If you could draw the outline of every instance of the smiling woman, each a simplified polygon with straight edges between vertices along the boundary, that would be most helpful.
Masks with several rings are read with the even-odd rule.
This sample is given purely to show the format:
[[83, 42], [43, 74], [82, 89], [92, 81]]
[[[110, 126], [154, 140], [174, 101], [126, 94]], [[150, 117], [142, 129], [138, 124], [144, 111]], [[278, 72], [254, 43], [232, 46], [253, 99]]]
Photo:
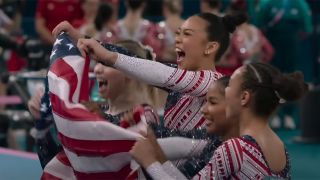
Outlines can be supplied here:
[[239, 128], [238, 130], [239, 125], [237, 121], [234, 121], [230, 119], [226, 119], [226, 112], [225, 89], [228, 85], [230, 77], [226, 76], [225, 76], [213, 83], [211, 85], [206, 96], [206, 103], [203, 105], [201, 110], [206, 120], [206, 129], [208, 134], [215, 134], [222, 137], [223, 140], [226, 140], [232, 137], [237, 137], [239, 133]]
[[[237, 129], [240, 136], [231, 138], [227, 140], [215, 150], [209, 162], [192, 178], [184, 176], [167, 158], [162, 156], [163, 152], [157, 144], [156, 140], [149, 135], [144, 139], [138, 140], [130, 152], [136, 161], [146, 169], [153, 179], [213, 179], [263, 179], [267, 178], [274, 179], [290, 179], [290, 161], [288, 153], [283, 143], [268, 125], [268, 120], [279, 104], [284, 101], [293, 101], [298, 99], [304, 94], [306, 86], [303, 81], [303, 75], [299, 72], [295, 72], [291, 74], [283, 74], [278, 70], [270, 65], [262, 63], [250, 63], [239, 68], [234, 72], [225, 91], [225, 100], [221, 101], [221, 96], [216, 92], [215, 83], [207, 94], [207, 101], [202, 110], [207, 120], [207, 129], [208, 133], [216, 133], [228, 137], [227, 132], [231, 132], [230, 124]], [[219, 118], [223, 120], [218, 121]]]
[[[225, 51], [229, 43], [229, 35], [235, 30], [236, 26], [246, 21], [246, 16], [242, 14], [232, 16], [228, 15], [223, 17], [219, 17], [209, 13], [200, 14], [192, 16], [184, 22], [177, 32], [175, 45], [178, 56], [178, 68], [173, 68], [154, 61], [142, 61], [138, 58], [123, 55], [108, 51], [93, 39], [78, 39], [78, 46], [83, 52], [90, 48], [92, 51], [91, 55], [95, 57], [103, 64], [108, 64], [132, 77], [143, 81], [149, 84], [167, 89], [170, 93], [167, 102], [164, 115], [164, 126], [170, 128], [184, 130], [189, 130], [205, 126], [205, 120], [201, 114], [200, 109], [205, 100], [205, 96], [208, 90], [210, 83], [223, 76], [215, 70], [215, 61], [219, 60], [221, 56]], [[68, 23], [63, 22], [53, 30], [54, 35], [63, 30], [68, 32], [73, 35], [75, 31]], [[76, 41], [79, 36], [74, 36]]]

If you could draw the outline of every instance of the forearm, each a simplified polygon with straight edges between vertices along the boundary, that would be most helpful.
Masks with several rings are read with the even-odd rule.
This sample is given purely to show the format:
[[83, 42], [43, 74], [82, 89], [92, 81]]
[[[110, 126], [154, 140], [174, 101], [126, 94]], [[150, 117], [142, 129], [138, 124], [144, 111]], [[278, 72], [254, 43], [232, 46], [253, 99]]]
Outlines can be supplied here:
[[175, 179], [181, 180], [182, 179], [190, 179], [193, 177], [186, 177], [184, 173], [183, 173], [170, 161], [166, 161], [166, 162], [162, 164], [162, 168], [163, 168], [165, 172]]
[[189, 179], [191, 179], [193, 177], [207, 165], [211, 159], [215, 150], [222, 144], [222, 141], [219, 139], [211, 139], [201, 153], [200, 156], [190, 156], [190, 157], [186, 159], [186, 162], [177, 166], [177, 167], [181, 173], [182, 173]]
[[54, 40], [49, 30], [48, 30], [44, 28], [37, 28], [37, 31], [42, 40], [48, 44], [53, 44], [54, 42]]
[[168, 138], [158, 139], [158, 142], [166, 157], [170, 160], [176, 160], [186, 158], [193, 156], [199, 156], [207, 144], [209, 142], [205, 140], [197, 140], [179, 137], [172, 137]]
[[138, 58], [133, 58], [121, 54], [117, 54], [119, 55], [115, 61], [114, 66], [115, 68], [124, 72], [130, 76], [136, 79], [141, 80], [147, 83], [152, 85], [161, 87], [165, 87], [167, 81], [170, 77], [176, 70], [176, 69], [154, 61], [150, 61]]
[[44, 24], [44, 20], [41, 19], [39, 20], [40, 19], [36, 20], [36, 30], [39, 35], [41, 38], [41, 39], [45, 41], [46, 43], [51, 44], [54, 42], [54, 39], [50, 31], [46, 28]]
[[[145, 60], [141, 59], [118, 54], [117, 59], [109, 60], [109, 63], [113, 64], [114, 67], [119, 70], [134, 78], [154, 86], [156, 86], [182, 93], [188, 94], [194, 96], [202, 96], [206, 94], [208, 88], [212, 81], [213, 81], [223, 76], [221, 74], [210, 70], [194, 71], [188, 71], [183, 69], [175, 68], [168, 66], [158, 62]], [[113, 54], [113, 58], [115, 58]]]
[[186, 131], [181, 130], [177, 129], [174, 129], [162, 126], [155, 123], [152, 123], [148, 125], [151, 127], [155, 134], [157, 138], [161, 138], [176, 137], [182, 137], [194, 139], [202, 139], [202, 140], [206, 139], [217, 138], [213, 135], [209, 135], [206, 130], [205, 128], [199, 129], [194, 129]]
[[158, 162], [154, 162], [154, 163], [147, 167], [146, 169], [149, 175], [155, 180], [186, 180], [187, 178], [177, 169], [173, 165], [171, 168], [169, 163], [169, 168], [170, 166], [171, 170], [167, 172], [166, 170], [167, 170], [166, 165], [164, 170], [164, 167]]

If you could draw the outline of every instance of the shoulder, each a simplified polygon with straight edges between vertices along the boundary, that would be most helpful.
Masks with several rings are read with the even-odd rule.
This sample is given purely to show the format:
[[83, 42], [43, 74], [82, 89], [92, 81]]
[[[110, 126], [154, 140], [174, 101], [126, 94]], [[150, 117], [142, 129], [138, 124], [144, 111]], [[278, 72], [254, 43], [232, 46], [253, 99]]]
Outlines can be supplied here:
[[231, 150], [242, 151], [242, 150], [244, 143], [243, 139], [239, 138], [234, 138], [230, 139], [226, 141], [222, 144], [223, 148], [226, 148]]
[[216, 168], [220, 175], [227, 176], [234, 174], [240, 171], [243, 165], [243, 160], [242, 145], [241, 147], [242, 140], [238, 138], [234, 138], [224, 142], [221, 146], [218, 147], [214, 153], [213, 157], [211, 159], [210, 163]]
[[241, 164], [243, 160], [243, 151], [244, 141], [240, 138], [233, 138], [224, 142], [216, 151], [218, 153], [214, 153], [218, 155], [217, 158], [220, 159], [226, 156], [228, 157], [229, 162], [231, 162], [238, 161], [240, 165]]
[[211, 80], [216, 80], [222, 78], [224, 75], [221, 73], [215, 70], [216, 71], [209, 70], [205, 70], [203, 71], [199, 71], [204, 73], [204, 75], [209, 75], [213, 77], [213, 79]]

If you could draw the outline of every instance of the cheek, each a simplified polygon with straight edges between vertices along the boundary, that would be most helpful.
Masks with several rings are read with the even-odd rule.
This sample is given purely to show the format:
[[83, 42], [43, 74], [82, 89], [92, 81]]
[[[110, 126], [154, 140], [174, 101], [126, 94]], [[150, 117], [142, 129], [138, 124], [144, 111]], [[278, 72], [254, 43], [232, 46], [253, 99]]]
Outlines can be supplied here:
[[198, 38], [199, 37], [188, 37], [190, 38], [185, 38], [184, 41], [184, 48], [186, 48], [189, 50], [187, 51], [194, 52], [200, 52], [198, 51], [203, 50], [205, 44], [203, 40]]
[[123, 90], [124, 89], [123, 87], [125, 86], [126, 82], [125, 83], [125, 78], [119, 77], [115, 78], [114, 78], [110, 81], [112, 81], [110, 85], [114, 86], [112, 88], [119, 90]]
[[226, 118], [226, 106], [224, 105], [220, 105], [222, 106], [217, 106], [211, 109], [209, 109], [209, 114], [210, 112], [211, 116], [214, 120], [212, 124], [207, 129], [208, 133], [215, 133], [219, 132], [224, 129]]
[[226, 120], [226, 106], [222, 106], [218, 108], [217, 109], [215, 113], [215, 118], [214, 116], [217, 126], [220, 126], [221, 124], [225, 124]]

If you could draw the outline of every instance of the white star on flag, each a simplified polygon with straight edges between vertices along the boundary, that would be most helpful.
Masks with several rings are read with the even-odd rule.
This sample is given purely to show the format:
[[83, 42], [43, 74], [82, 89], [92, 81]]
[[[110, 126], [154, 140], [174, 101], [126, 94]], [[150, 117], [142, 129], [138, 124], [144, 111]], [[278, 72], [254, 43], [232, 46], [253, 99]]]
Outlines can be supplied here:
[[56, 53], [57, 49], [53, 50], [50, 56], [50, 60]]
[[63, 39], [56, 39], [56, 40], [53, 46], [57, 46], [55, 45], [61, 44], [61, 43]]
[[75, 46], [71, 43], [67, 44], [65, 44], [69, 47], [69, 51], [70, 50]]

